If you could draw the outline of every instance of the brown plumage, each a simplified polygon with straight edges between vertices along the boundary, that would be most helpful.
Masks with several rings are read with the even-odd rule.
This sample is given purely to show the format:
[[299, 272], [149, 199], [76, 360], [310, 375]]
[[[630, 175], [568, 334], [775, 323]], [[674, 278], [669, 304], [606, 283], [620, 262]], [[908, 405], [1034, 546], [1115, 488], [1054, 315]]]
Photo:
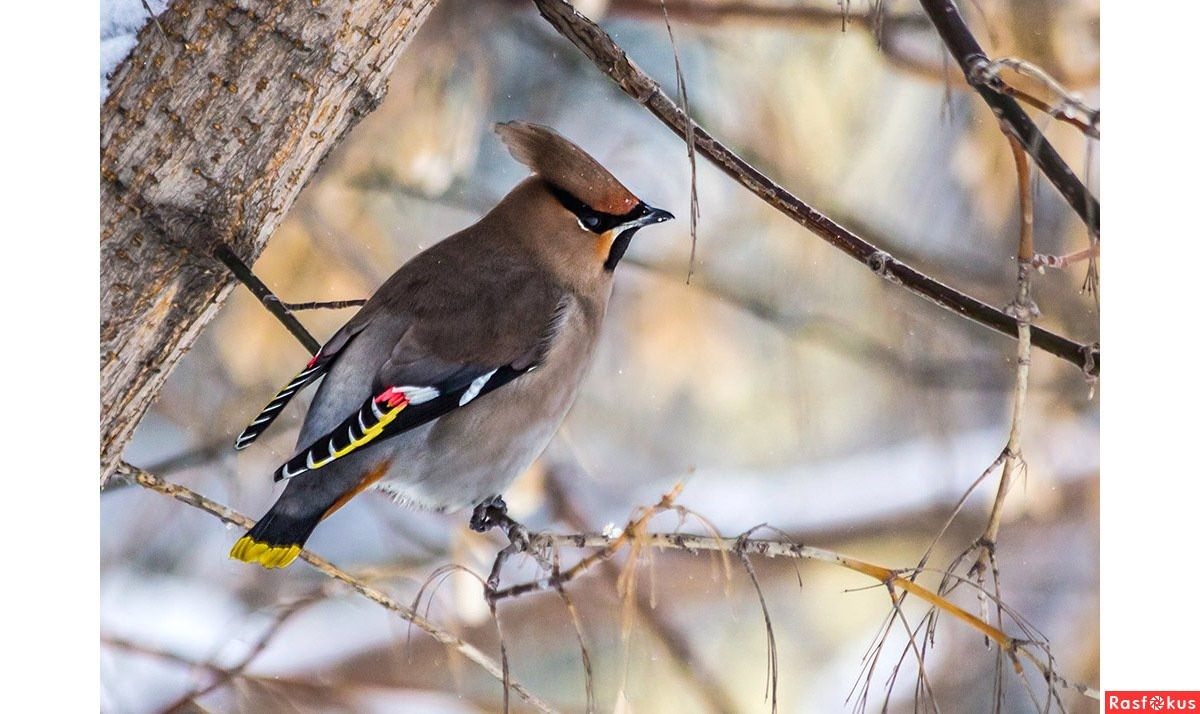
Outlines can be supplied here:
[[252, 444], [298, 390], [323, 377], [300, 433], [296, 454], [275, 472], [288, 485], [271, 510], [232, 548], [231, 557], [271, 567], [287, 566], [318, 523], [365, 487], [381, 488], [406, 503], [444, 511], [492, 501], [544, 449], [572, 403], [592, 355], [611, 292], [613, 271], [637, 229], [673, 217], [642, 202], [588, 154], [547, 127], [509, 122], [496, 129], [515, 157], [534, 171], [477, 223], [429, 248], [402, 266], [237, 439], [238, 449]]
[[631, 192], [587, 153], [548, 127], [523, 122], [509, 122], [496, 125], [495, 130], [515, 158], [545, 180], [571, 194], [592, 208], [605, 213], [621, 215], [633, 209], [640, 202]]

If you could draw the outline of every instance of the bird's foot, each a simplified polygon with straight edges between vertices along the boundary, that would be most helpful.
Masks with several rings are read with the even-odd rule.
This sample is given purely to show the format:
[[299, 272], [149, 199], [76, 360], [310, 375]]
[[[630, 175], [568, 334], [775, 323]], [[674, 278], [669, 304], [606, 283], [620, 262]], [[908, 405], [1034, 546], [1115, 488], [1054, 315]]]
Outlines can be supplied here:
[[507, 505], [501, 496], [495, 495], [483, 501], [475, 507], [470, 520], [470, 526], [472, 530], [482, 533], [486, 532], [494, 527], [504, 527], [507, 521], [511, 521], [507, 514]]
[[476, 506], [470, 520], [470, 526], [474, 531], [482, 533], [494, 528], [498, 528], [504, 532], [517, 552], [526, 552], [530, 550], [532, 539], [527, 528], [507, 515], [507, 505], [501, 496], [497, 495], [487, 499]]

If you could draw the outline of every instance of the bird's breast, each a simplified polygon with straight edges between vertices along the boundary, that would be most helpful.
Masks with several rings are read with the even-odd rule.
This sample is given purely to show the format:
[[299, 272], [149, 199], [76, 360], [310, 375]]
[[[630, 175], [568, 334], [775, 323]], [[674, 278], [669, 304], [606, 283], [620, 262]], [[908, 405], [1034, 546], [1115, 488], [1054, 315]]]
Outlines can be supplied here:
[[424, 426], [396, 438], [398, 458], [380, 486], [405, 501], [440, 510], [454, 510], [473, 505], [490, 496], [499, 494], [540, 455], [556, 432], [573, 403], [588, 368], [598, 338], [600, 311], [586, 309], [580, 300], [574, 299], [560, 313], [539, 366], [507, 385], [486, 394]]

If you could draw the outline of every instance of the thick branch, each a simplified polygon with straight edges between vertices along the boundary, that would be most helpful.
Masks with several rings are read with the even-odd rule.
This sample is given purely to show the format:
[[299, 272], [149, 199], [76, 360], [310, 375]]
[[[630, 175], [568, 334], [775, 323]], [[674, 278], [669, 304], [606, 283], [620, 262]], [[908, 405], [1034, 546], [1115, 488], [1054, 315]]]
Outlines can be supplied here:
[[1073, 172], [1014, 98], [995, 89], [988, 83], [993, 64], [970, 31], [958, 10], [954, 0], [921, 0], [921, 4], [967, 79], [1002, 122], [1006, 124], [1044, 173], [1088, 227], [1091, 234], [1098, 236], [1100, 232], [1100, 207], [1098, 202]]
[[[896, 259], [811, 207], [763, 174], [690, 120], [657, 83], [633, 63], [609, 35], [564, 0], [534, 0], [543, 17], [629, 95], [643, 105], [682, 138], [691, 129], [694, 133], [697, 151], [764, 201], [870, 269], [877, 275], [970, 320], [1012, 337], [1017, 337], [1017, 320], [998, 309], [944, 284]], [[1099, 349], [1036, 327], [1032, 329], [1033, 345], [1076, 365], [1090, 375], [1099, 375]]]
[[437, 0], [370, 2], [273, 3], [268, 1], [177, 0], [141, 32], [137, 46], [117, 70], [101, 114], [101, 478], [116, 468], [126, 443], [173, 367], [230, 292], [230, 276], [211, 253], [219, 240], [252, 265], [303, 186], [333, 146], [383, 99], [388, 76], [397, 58]]

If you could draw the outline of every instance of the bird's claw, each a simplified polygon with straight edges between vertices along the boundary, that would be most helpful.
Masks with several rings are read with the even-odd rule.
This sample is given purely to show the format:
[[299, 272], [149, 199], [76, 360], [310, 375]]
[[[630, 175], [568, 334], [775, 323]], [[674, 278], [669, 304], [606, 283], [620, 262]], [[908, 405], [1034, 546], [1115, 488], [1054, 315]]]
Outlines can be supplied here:
[[507, 505], [499, 495], [490, 498], [477, 505], [470, 520], [470, 526], [474, 531], [483, 533], [495, 528], [502, 530], [508, 538], [515, 552], [523, 553], [532, 551], [533, 537], [530, 532], [525, 526], [511, 518], [507, 513]]
[[519, 552], [528, 552], [531, 550], [532, 538], [527, 528], [518, 522], [509, 519], [505, 527], [506, 534], [514, 548]]
[[483, 533], [495, 527], [505, 527], [510, 520], [507, 514], [507, 505], [501, 496], [495, 495], [483, 501], [475, 507], [469, 523], [471, 529], [477, 532]]

